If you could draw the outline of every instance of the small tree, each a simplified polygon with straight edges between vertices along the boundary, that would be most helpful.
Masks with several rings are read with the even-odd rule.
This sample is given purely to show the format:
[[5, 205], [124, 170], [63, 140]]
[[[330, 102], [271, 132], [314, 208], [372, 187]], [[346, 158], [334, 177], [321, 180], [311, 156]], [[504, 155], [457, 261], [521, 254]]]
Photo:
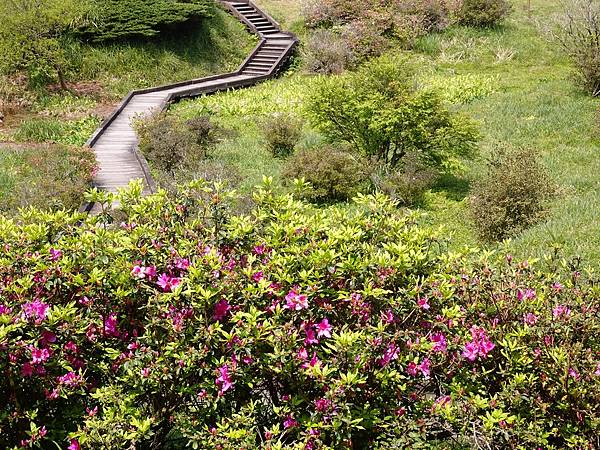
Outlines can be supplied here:
[[65, 51], [68, 40], [68, 32], [76, 26], [84, 15], [86, 8], [86, 2], [75, 0], [5, 0], [0, 11], [0, 52], [3, 56], [2, 66], [5, 71], [14, 71], [23, 70], [27, 72], [30, 83], [44, 83], [57, 78], [62, 89], [67, 89], [65, 78], [65, 71], [69, 62]]
[[474, 152], [477, 133], [471, 121], [450, 112], [438, 95], [418, 88], [414, 80], [414, 73], [406, 61], [398, 61], [388, 58], [381, 58], [370, 63], [355, 74], [323, 79], [309, 98], [308, 112], [313, 124], [332, 140], [349, 142], [367, 156], [375, 158], [391, 167], [398, 166], [407, 153], [415, 153], [426, 165], [447, 169], [456, 166], [459, 157], [469, 156]]

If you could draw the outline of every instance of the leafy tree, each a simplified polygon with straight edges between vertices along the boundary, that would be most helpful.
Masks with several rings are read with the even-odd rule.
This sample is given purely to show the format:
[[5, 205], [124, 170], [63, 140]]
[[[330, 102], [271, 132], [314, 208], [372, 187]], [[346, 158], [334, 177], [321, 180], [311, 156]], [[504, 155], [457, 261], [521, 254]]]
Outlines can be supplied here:
[[381, 58], [369, 64], [354, 74], [323, 79], [309, 98], [308, 112], [314, 125], [332, 140], [349, 142], [368, 156], [373, 156], [390, 167], [398, 166], [407, 154], [414, 153], [427, 165], [444, 169], [456, 166], [459, 157], [469, 156], [474, 152], [477, 133], [472, 121], [450, 112], [437, 94], [417, 88], [414, 78], [414, 73], [406, 61], [399, 61], [389, 58]]
[[66, 90], [65, 70], [69, 63], [66, 53], [70, 31], [79, 24], [87, 8], [87, 3], [76, 0], [6, 0], [0, 10], [0, 54], [4, 55], [0, 65], [5, 72], [23, 70], [27, 72], [30, 82], [34, 84], [58, 79], [62, 88]]
[[212, 0], [91, 0], [93, 5], [90, 16], [90, 20], [80, 31], [94, 41], [99, 42], [132, 37], [152, 37], [158, 35], [163, 27], [184, 22], [194, 17], [207, 17], [210, 13]]

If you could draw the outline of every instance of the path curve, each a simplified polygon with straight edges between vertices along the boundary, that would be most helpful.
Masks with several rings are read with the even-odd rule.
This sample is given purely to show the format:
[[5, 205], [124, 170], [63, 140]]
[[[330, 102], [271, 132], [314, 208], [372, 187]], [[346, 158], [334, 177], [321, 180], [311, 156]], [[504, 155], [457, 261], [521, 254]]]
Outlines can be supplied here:
[[[93, 183], [99, 189], [115, 192], [127, 186], [131, 180], [140, 179], [144, 181], [145, 193], [152, 193], [156, 190], [147, 162], [139, 150], [137, 137], [132, 125], [132, 119], [140, 115], [166, 109], [171, 103], [186, 97], [192, 97], [237, 88], [248, 87], [275, 77], [289, 59], [300, 40], [293, 34], [282, 31], [280, 25], [270, 16], [248, 0], [216, 0], [222, 5], [252, 32], [258, 34], [261, 39], [259, 43], [237, 71], [219, 75], [130, 92], [111, 115], [103, 122], [86, 144], [95, 151], [99, 169]], [[94, 205], [89, 205], [88, 210]]]

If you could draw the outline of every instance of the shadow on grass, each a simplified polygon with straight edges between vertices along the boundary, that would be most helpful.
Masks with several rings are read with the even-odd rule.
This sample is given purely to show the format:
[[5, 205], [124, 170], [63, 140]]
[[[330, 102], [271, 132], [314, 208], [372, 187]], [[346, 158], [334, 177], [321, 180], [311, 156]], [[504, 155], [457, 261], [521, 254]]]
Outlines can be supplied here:
[[462, 201], [468, 196], [470, 188], [470, 184], [469, 180], [450, 174], [443, 174], [432, 187], [433, 192], [445, 193], [448, 198], [455, 201]]

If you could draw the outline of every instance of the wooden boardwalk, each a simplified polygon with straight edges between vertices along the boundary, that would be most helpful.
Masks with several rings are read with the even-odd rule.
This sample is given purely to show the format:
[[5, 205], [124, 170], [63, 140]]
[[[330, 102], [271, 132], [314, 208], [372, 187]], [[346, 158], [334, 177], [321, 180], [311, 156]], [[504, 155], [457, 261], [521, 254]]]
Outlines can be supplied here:
[[112, 192], [127, 186], [131, 180], [140, 179], [144, 181], [146, 194], [152, 192], [155, 188], [147, 163], [139, 151], [137, 137], [132, 125], [132, 119], [157, 111], [166, 109], [170, 103], [186, 97], [192, 97], [230, 89], [247, 87], [268, 79], [275, 77], [290, 57], [299, 41], [293, 34], [282, 32], [278, 23], [250, 1], [218, 0], [221, 4], [246, 25], [248, 29], [261, 37], [261, 41], [237, 71], [230, 73], [153, 88], [131, 92], [111, 115], [98, 129], [87, 143], [95, 151], [99, 169], [98, 173], [94, 180], [95, 187]]

